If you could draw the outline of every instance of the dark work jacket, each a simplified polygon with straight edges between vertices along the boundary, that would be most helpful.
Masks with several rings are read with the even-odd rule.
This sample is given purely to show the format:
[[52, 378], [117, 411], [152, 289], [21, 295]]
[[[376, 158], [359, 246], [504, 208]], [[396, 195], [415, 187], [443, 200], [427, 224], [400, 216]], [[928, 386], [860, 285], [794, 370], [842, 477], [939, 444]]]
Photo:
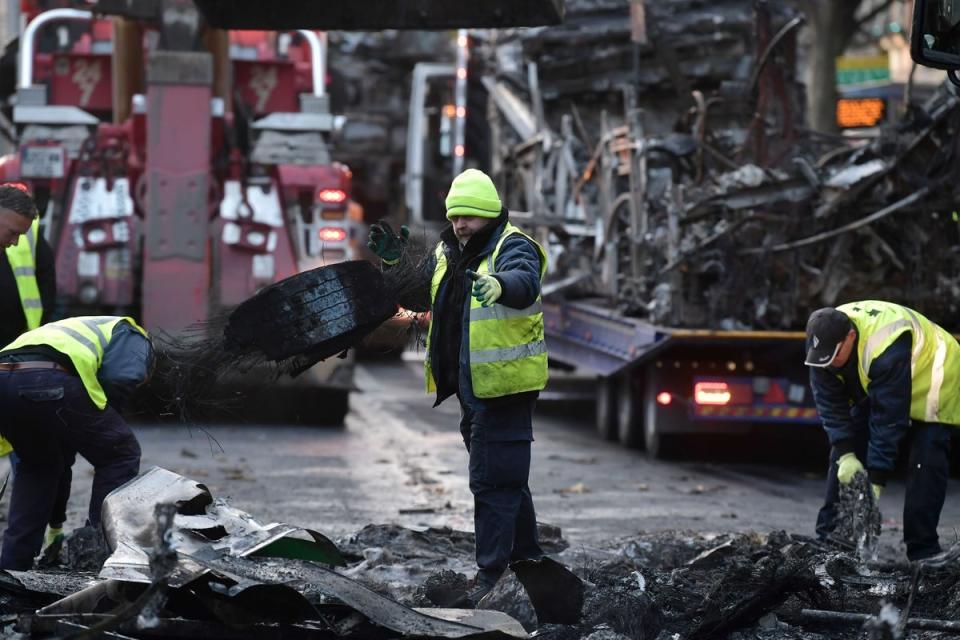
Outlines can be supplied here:
[[[0, 250], [0, 312], [0, 350], [27, 330], [26, 321], [15, 279], [5, 250]], [[40, 231], [37, 248], [36, 265], [36, 277], [43, 307], [42, 324], [50, 321], [55, 303], [56, 291], [55, 260], [53, 250]]]
[[863, 389], [857, 370], [857, 346], [842, 369], [810, 367], [810, 383], [817, 409], [830, 442], [841, 454], [853, 452], [856, 434], [868, 429], [869, 439], [867, 458], [865, 462], [871, 481], [877, 484], [884, 484], [896, 461], [900, 445], [910, 425], [910, 409], [912, 388], [911, 367], [912, 334], [908, 332], [902, 335], [871, 363], [869, 375], [871, 381], [867, 390]]
[[[491, 438], [517, 440], [532, 439], [530, 416], [538, 392], [528, 392], [496, 398], [480, 399], [473, 395], [469, 363], [469, 321], [470, 299], [473, 283], [465, 274], [466, 269], [476, 271], [482, 259], [493, 252], [510, 215], [505, 207], [500, 216], [483, 230], [473, 236], [462, 251], [450, 225], [440, 234], [448, 264], [431, 309], [431, 366], [437, 386], [435, 407], [452, 395], [457, 395], [465, 411], [471, 414], [471, 421], [489, 428]], [[491, 273], [502, 285], [502, 295], [497, 304], [520, 309], [532, 305], [540, 294], [540, 256], [535, 246], [524, 236], [512, 235], [505, 240]], [[429, 288], [436, 262], [432, 255], [420, 272], [420, 285], [410, 299], [399, 301], [402, 306], [412, 310], [423, 310], [429, 303]]]

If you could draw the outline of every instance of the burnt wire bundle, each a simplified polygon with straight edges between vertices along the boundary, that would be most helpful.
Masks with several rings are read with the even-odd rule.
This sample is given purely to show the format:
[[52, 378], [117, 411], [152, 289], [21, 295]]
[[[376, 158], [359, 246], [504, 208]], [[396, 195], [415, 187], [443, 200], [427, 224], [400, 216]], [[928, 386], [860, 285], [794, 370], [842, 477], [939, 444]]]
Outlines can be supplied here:
[[397, 312], [405, 319], [410, 321], [411, 330], [415, 332], [417, 344], [423, 345], [425, 338], [422, 334], [421, 326], [417, 321], [416, 314], [430, 310], [430, 284], [434, 265], [432, 246], [424, 235], [418, 238], [411, 236], [403, 247], [400, 257], [396, 264], [383, 266], [382, 273], [386, 288], [402, 308]]

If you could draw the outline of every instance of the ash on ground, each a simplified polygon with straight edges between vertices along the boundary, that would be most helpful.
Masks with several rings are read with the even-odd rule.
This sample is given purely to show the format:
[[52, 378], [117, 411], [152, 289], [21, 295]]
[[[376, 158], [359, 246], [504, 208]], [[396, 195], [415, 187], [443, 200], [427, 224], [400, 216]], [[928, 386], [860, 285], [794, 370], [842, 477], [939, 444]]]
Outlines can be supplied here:
[[[534, 637], [561, 640], [640, 640], [763, 639], [768, 640], [881, 637], [926, 638], [942, 637], [938, 632], [909, 630], [901, 636], [895, 628], [912, 595], [909, 617], [949, 621], [960, 611], [960, 552], [948, 551], [943, 562], [924, 565], [914, 589], [913, 566], [903, 561], [863, 561], [855, 550], [791, 533], [706, 534], [680, 531], [637, 534], [623, 537], [599, 549], [567, 544], [557, 527], [540, 525], [547, 554], [573, 570], [587, 585], [581, 621], [574, 625], [539, 625], [535, 611], [515, 575], [509, 570], [478, 608], [501, 611], [516, 619]], [[371, 525], [336, 543], [348, 565], [337, 571], [377, 592], [410, 607], [449, 607], [468, 591], [475, 570], [473, 533], [444, 528], [410, 529], [391, 524]], [[19, 588], [6, 576], [0, 582], [0, 594], [5, 612], [27, 612], [96, 580], [95, 573], [79, 562], [76, 545], [91, 549], [91, 536], [86, 532], [68, 537], [59, 556], [66, 566], [19, 575]], [[869, 615], [856, 623], [829, 625], [811, 617], [810, 611]], [[48, 591], [46, 599], [35, 596], [41, 585]]]
[[[637, 533], [605, 548], [568, 547], [560, 537], [553, 541], [551, 556], [570, 567], [587, 585], [583, 617], [579, 625], [540, 625], [516, 577], [509, 570], [480, 606], [507, 612], [538, 637], [562, 640], [666, 639], [757, 638], [773, 640], [865, 637], [862, 625], [828, 626], [806, 619], [803, 609], [878, 615], [885, 604], [899, 612], [905, 608], [911, 592], [911, 565], [890, 560], [863, 562], [855, 550], [782, 531], [765, 534], [702, 534], [686, 532]], [[466, 591], [474, 570], [473, 535], [443, 528], [414, 531], [395, 526], [370, 526], [339, 545], [352, 562], [346, 573], [410, 606], [447, 606], [456, 595]], [[909, 616], [953, 621], [960, 610], [960, 568], [960, 564], [923, 571]], [[907, 638], [942, 637], [937, 632], [908, 632]]]

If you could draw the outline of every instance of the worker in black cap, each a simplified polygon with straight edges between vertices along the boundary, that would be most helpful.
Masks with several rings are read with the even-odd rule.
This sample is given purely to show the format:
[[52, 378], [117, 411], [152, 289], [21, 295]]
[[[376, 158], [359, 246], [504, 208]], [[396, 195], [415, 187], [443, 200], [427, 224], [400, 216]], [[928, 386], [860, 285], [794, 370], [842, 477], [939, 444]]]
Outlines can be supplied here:
[[909, 442], [909, 464], [903, 515], [904, 539], [910, 561], [926, 558], [941, 552], [936, 529], [945, 498], [949, 467], [950, 426], [960, 425], [960, 346], [949, 333], [914, 310], [889, 302], [863, 301], [815, 311], [808, 320], [806, 365], [810, 366], [810, 380], [816, 407], [831, 444], [826, 500], [818, 515], [817, 534], [825, 539], [836, 526], [836, 506], [840, 484], [849, 484], [857, 473], [867, 472], [875, 496], [878, 500], [904, 441]]

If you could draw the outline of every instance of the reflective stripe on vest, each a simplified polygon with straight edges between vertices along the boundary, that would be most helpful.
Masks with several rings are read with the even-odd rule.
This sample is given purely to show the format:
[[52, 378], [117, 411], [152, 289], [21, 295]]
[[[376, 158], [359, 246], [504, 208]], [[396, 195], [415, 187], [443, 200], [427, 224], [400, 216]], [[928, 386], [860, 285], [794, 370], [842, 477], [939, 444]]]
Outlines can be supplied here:
[[47, 324], [23, 334], [3, 349], [10, 350], [29, 346], [42, 345], [50, 347], [69, 357], [89, 396], [94, 405], [103, 410], [107, 404], [107, 397], [97, 377], [105, 351], [110, 342], [114, 327], [121, 322], [127, 322], [147, 337], [148, 333], [131, 318], [114, 316], [87, 316], [69, 318]]
[[[919, 421], [960, 425], [960, 395], [955, 388], [960, 379], [960, 345], [949, 333], [917, 312], [903, 306], [881, 301], [862, 301], [837, 307], [851, 319], [858, 331], [858, 373], [863, 388], [869, 391], [869, 371], [873, 362], [903, 334], [909, 332], [912, 338], [911, 359], [911, 395], [910, 418]], [[948, 378], [951, 382], [944, 393], [944, 383]]]
[[[484, 308], [477, 299], [470, 296], [469, 324], [468, 331], [470, 369], [474, 395], [479, 398], [490, 398], [543, 389], [547, 381], [547, 358], [540, 296], [532, 305], [524, 309], [515, 309], [496, 303]], [[481, 261], [476, 273], [485, 275], [495, 271], [496, 261], [505, 239], [513, 234], [520, 234], [529, 239], [536, 247], [541, 259], [540, 278], [545, 274], [547, 257], [542, 247], [512, 224], [507, 223], [492, 253]], [[431, 283], [431, 308], [435, 302], [438, 290], [447, 268], [446, 256], [441, 242], [435, 250], [436, 265]], [[427, 392], [434, 392], [436, 388], [431, 368], [430, 343], [433, 315], [427, 337], [427, 354], [425, 360], [425, 373]]]
[[13, 272], [26, 322], [27, 331], [32, 330], [40, 326], [43, 312], [42, 302], [36, 277], [36, 260], [39, 229], [39, 219], [34, 219], [28, 231], [20, 237], [17, 244], [6, 249], [6, 254], [11, 268]]

